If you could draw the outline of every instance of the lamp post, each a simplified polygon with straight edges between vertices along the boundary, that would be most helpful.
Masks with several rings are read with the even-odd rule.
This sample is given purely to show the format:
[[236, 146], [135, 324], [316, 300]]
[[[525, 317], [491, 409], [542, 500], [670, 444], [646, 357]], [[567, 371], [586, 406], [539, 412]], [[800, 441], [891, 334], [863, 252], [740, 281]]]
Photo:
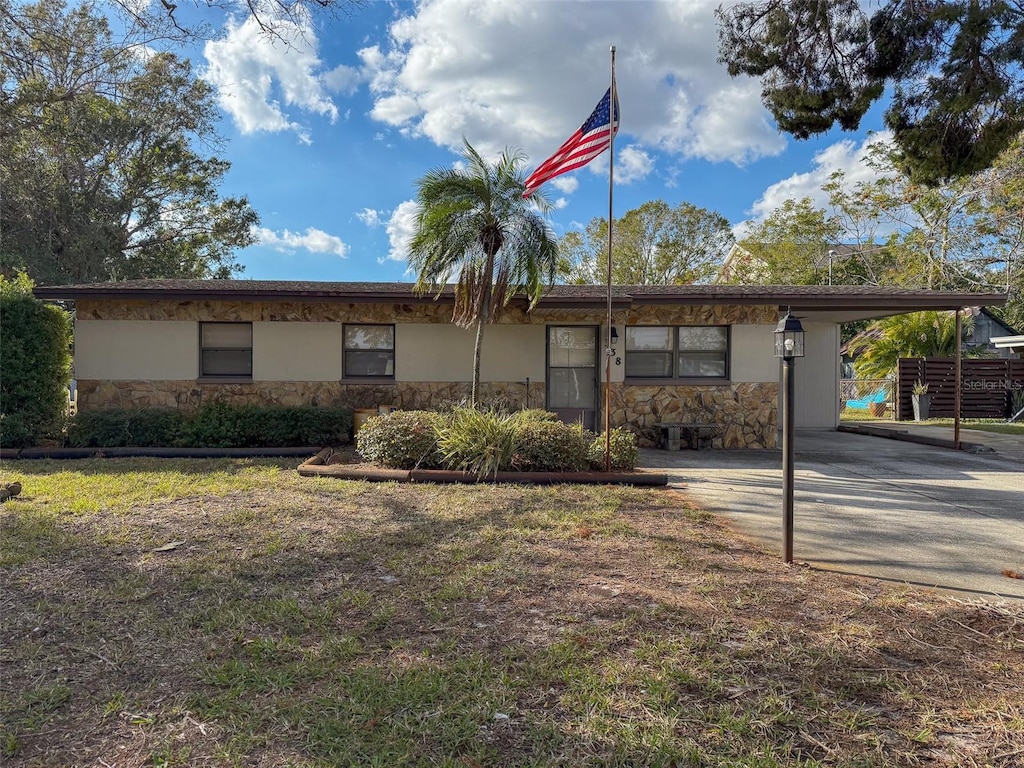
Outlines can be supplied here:
[[774, 356], [783, 360], [782, 374], [783, 394], [782, 404], [783, 416], [783, 558], [785, 563], [793, 563], [793, 529], [794, 525], [793, 506], [794, 484], [794, 381], [793, 370], [796, 358], [804, 356], [804, 331], [798, 318], [792, 315], [791, 310], [787, 310], [786, 315], [780, 320], [774, 333], [775, 341]]

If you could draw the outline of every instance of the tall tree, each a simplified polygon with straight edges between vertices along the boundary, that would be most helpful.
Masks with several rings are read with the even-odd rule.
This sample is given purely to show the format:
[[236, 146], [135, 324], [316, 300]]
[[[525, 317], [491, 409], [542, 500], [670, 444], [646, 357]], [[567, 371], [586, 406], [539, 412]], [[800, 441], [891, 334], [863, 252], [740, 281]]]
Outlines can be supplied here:
[[106, 21], [87, 4], [70, 9], [60, 2], [13, 6], [8, 0], [0, 0], [0, 59], [3, 69], [0, 127], [4, 136], [4, 151], [0, 157], [0, 221], [4, 234], [0, 263], [7, 274], [22, 267], [38, 283], [48, 284], [142, 277], [225, 277], [241, 269], [233, 259], [232, 250], [253, 243], [252, 229], [259, 219], [245, 198], [220, 198], [217, 188], [230, 166], [225, 160], [201, 154], [199, 148], [217, 144], [215, 103], [211, 89], [193, 73], [189, 62], [168, 53], [155, 53], [115, 40]]
[[[840, 222], [824, 210], [814, 207], [809, 197], [798, 200], [787, 200], [780, 208], [773, 211], [762, 221], [750, 227], [730, 259], [728, 282], [740, 284], [787, 284], [792, 285], [825, 284], [828, 279], [829, 251], [833, 250], [842, 230]], [[837, 261], [834, 265], [833, 283], [839, 284], [852, 281], [848, 272], [855, 267], [850, 263]]]
[[[1019, 285], [1020, 266], [1024, 256], [1024, 137], [1020, 137], [994, 161], [992, 168], [933, 187], [917, 184], [900, 173], [893, 155], [877, 144], [868, 160], [880, 174], [876, 179], [847, 186], [843, 174], [838, 172], [824, 188], [846, 231], [888, 232], [886, 243], [890, 252], [898, 255], [898, 261], [873, 270], [878, 283], [933, 289], [1012, 291]], [[865, 249], [865, 264], [872, 265], [871, 250]]]
[[475, 327], [474, 364], [471, 399], [474, 404], [478, 402], [482, 345], [485, 326], [499, 319], [512, 295], [523, 291], [535, 306], [547, 285], [554, 281], [558, 262], [558, 246], [545, 216], [551, 205], [538, 190], [524, 199], [526, 155], [507, 149], [495, 163], [486, 162], [466, 140], [464, 150], [465, 168], [440, 168], [432, 170], [417, 181], [417, 216], [410, 248], [410, 265], [418, 274], [417, 286], [420, 291], [440, 290], [455, 279], [455, 302], [453, 321], [463, 328]]
[[717, 9], [720, 29], [719, 59], [733, 76], [744, 74], [761, 78], [763, 101], [783, 130], [802, 139], [837, 126], [854, 131], [869, 108], [891, 87], [892, 99], [884, 117], [900, 149], [900, 165], [914, 181], [931, 185], [989, 167], [1024, 126], [1024, 7], [1016, 0], [937, 0], [928, 3], [883, 0], [870, 15], [859, 0], [755, 0]]
[[[728, 220], [719, 214], [684, 202], [673, 208], [661, 200], [647, 201], [615, 221], [612, 246], [612, 282], [622, 285], [692, 284], [708, 282], [714, 277], [725, 254], [734, 241]], [[604, 284], [607, 280], [608, 219], [595, 218], [581, 231], [568, 231], [559, 242], [564, 261], [560, 268], [564, 280], [576, 284]]]

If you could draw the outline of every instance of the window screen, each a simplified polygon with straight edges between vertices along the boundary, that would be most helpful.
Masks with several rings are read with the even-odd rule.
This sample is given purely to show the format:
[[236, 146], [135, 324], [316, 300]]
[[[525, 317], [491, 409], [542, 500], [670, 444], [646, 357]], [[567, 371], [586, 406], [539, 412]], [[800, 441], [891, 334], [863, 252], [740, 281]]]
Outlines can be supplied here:
[[727, 326], [638, 326], [626, 328], [626, 378], [726, 378], [728, 374], [729, 337]]
[[394, 377], [395, 350], [393, 325], [344, 325], [344, 377]]
[[625, 374], [627, 378], [671, 378], [673, 374], [673, 362], [674, 354], [672, 329], [668, 327], [626, 327], [626, 369]]
[[236, 323], [202, 322], [200, 326], [201, 348], [200, 375], [206, 377], [252, 377], [252, 323]]
[[678, 376], [682, 378], [687, 377], [708, 377], [723, 378], [727, 376], [728, 342], [727, 328], [720, 326], [710, 327], [678, 327]]

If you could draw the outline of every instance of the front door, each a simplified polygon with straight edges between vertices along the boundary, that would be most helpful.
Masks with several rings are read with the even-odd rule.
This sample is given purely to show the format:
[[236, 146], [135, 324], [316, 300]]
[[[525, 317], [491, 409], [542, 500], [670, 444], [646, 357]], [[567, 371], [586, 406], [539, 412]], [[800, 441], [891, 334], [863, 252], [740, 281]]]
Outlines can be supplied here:
[[597, 326], [549, 326], [547, 330], [547, 409], [556, 413], [561, 420], [569, 423], [582, 421], [584, 428], [595, 430], [598, 391], [597, 372], [597, 352], [598, 330]]

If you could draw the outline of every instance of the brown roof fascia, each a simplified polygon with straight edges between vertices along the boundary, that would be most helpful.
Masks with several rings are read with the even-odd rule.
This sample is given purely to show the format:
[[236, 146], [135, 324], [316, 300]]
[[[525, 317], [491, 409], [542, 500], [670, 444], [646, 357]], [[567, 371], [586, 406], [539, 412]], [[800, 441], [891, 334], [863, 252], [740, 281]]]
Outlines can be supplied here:
[[936, 295], [878, 295], [837, 297], [833, 296], [795, 296], [791, 298], [780, 297], [779, 309], [789, 307], [795, 310], [808, 311], [836, 311], [870, 309], [891, 310], [895, 312], [911, 312], [929, 310], [954, 310], [972, 306], [1003, 306], [1007, 300], [1006, 294], [957, 293]]
[[[907, 312], [928, 309], [956, 309], [968, 306], [1003, 306], [1008, 298], [1005, 293], [943, 293], [923, 291], [843, 291], [842, 287], [820, 289], [810, 286], [795, 290], [782, 286], [746, 286], [731, 288], [720, 286], [680, 286], [686, 293], [672, 293], [665, 287], [647, 292], [640, 286], [613, 286], [612, 309], [624, 309], [634, 305], [776, 305], [782, 309], [790, 307], [804, 311], [833, 311], [877, 309]], [[220, 288], [211, 281], [200, 288], [185, 286], [131, 286], [124, 284], [38, 287], [33, 291], [37, 298], [51, 300], [142, 301], [311, 301], [335, 303], [453, 304], [454, 298], [451, 288], [418, 294], [411, 284], [352, 284], [351, 288], [342, 287], [318, 290], [302, 288], [260, 288], [258, 280], [253, 287]], [[599, 308], [607, 306], [607, 294], [602, 286], [554, 286], [538, 302], [537, 306], [547, 308]], [[524, 297], [513, 297], [513, 304], [526, 308], [527, 302]]]
[[51, 300], [142, 301], [271, 301], [277, 302], [300, 301], [312, 301], [330, 303], [393, 303], [407, 304], [454, 303], [454, 296], [450, 293], [444, 293], [439, 297], [431, 292], [422, 295], [412, 292], [385, 291], [376, 293], [358, 292], [300, 291], [284, 290], [215, 290], [163, 289], [158, 288], [113, 290], [77, 288], [68, 290], [57, 287], [35, 288], [33, 292], [37, 298]]

